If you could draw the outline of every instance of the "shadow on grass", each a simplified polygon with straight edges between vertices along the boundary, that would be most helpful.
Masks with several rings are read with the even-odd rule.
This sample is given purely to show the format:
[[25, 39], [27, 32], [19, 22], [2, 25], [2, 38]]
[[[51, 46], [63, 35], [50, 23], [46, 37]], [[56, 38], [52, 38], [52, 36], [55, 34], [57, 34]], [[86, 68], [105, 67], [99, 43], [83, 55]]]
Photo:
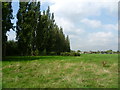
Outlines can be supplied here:
[[59, 59], [60, 60], [64, 57], [56, 56], [5, 56], [7, 57], [3, 57], [2, 61], [25, 61], [38, 60], [52, 60]]
[[58, 60], [69, 59], [71, 57], [71, 58], [75, 56], [6, 56], [7, 57], [3, 57], [2, 60], [3, 61], [25, 61], [38, 60]]
[[2, 61], [26, 61], [37, 60], [41, 58], [39, 57], [32, 56], [34, 57], [30, 56], [6, 56], [8, 57], [3, 57]]

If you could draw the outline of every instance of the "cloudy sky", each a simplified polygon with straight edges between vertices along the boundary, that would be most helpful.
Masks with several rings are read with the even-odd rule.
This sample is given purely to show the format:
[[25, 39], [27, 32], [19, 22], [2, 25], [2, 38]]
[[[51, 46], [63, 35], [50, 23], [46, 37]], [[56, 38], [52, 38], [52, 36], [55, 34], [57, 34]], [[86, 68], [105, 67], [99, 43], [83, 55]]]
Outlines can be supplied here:
[[[71, 48], [73, 50], [78, 50], [78, 49], [83, 51], [94, 50], [106, 50], [110, 49], [114, 50], [118, 50], [118, 0], [40, 0], [41, 2], [41, 8], [42, 10], [46, 10], [49, 5], [50, 7], [51, 12], [54, 12], [56, 23], [63, 28], [65, 34], [68, 35], [69, 35]], [[13, 6], [13, 10], [16, 10], [12, 13], [15, 15], [18, 9], [18, 4], [19, 3], [15, 2], [11, 5]], [[14, 39], [15, 41], [15, 33], [12, 31], [6, 34], [10, 35], [9, 36], [9, 40]], [[14, 24], [16, 21], [16, 17], [14, 21], [13, 19]]]

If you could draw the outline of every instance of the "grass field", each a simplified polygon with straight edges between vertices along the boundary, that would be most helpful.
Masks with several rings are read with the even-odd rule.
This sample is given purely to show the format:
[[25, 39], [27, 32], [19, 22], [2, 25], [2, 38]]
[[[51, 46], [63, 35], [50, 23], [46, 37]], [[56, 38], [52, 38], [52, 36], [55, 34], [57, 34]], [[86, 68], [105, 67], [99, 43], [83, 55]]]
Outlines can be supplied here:
[[[8, 57], [5, 59], [10, 61], [4, 61], [2, 62], [3, 82], [3, 88], [117, 88], [118, 86], [118, 55], [116, 54], [83, 54], [83, 55], [75, 57], [73, 56], [43, 56], [17, 57]], [[104, 66], [103, 64], [103, 60], [106, 64]]]

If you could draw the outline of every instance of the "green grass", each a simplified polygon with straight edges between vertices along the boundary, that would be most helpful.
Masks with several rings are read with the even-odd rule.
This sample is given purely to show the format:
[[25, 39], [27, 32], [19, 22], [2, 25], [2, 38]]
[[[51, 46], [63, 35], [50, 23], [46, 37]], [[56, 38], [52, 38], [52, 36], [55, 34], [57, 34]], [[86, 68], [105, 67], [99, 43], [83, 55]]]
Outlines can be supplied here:
[[[79, 57], [69, 56], [36, 56], [24, 57], [16, 56], [12, 57], [8, 57], [5, 59], [9, 61], [4, 61], [2, 62], [3, 80], [3, 88], [118, 88], [118, 55], [116, 54], [84, 54]], [[103, 61], [107, 62], [105, 66], [102, 65]]]

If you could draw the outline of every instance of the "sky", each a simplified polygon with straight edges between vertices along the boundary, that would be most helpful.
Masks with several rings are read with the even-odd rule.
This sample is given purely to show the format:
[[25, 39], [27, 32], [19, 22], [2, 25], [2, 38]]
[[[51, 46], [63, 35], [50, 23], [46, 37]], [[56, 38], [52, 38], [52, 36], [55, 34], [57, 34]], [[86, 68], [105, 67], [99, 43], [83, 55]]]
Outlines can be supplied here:
[[[51, 14], [53, 12], [55, 16], [55, 20], [58, 26], [61, 26], [63, 29], [63, 33], [64, 31], [65, 35], [69, 35], [70, 41], [70, 45], [72, 50], [90, 51], [91, 50], [95, 51], [100, 50], [107, 50], [111, 49], [114, 50], [118, 50], [118, 0], [38, 0], [41, 1], [41, 10], [46, 10], [49, 5], [50, 7]], [[15, 16], [17, 12], [19, 5], [17, 1], [12, 3], [13, 11], [13, 15]], [[11, 30], [11, 31], [7, 33], [8, 37], [8, 40], [15, 40], [15, 32]], [[17, 19], [15, 17], [15, 19], [11, 21], [16, 25], [15, 23]]]

